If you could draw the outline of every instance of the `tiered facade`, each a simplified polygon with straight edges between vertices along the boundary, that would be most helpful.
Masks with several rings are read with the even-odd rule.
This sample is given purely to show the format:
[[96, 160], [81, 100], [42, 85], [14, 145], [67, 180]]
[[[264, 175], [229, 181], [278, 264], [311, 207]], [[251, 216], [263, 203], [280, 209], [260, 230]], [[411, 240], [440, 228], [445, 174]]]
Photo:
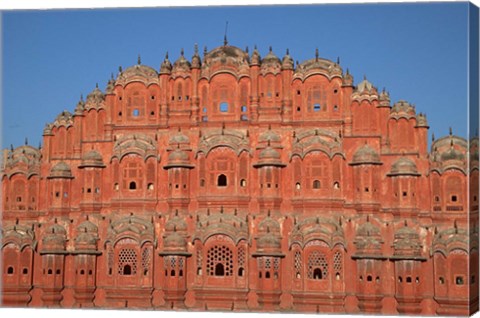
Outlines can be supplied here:
[[451, 134], [432, 141], [430, 152], [427, 145], [428, 127], [426, 117], [405, 100], [391, 104], [388, 93], [379, 91], [366, 78], [355, 86], [353, 77], [337, 63], [318, 57], [295, 65], [288, 52], [281, 60], [271, 51], [262, 59], [256, 48], [252, 53], [226, 44], [200, 56], [197, 51], [189, 62], [182, 54], [172, 65], [167, 56], [158, 71], [141, 63], [122, 70], [108, 82], [104, 93], [97, 87], [72, 112], [64, 111], [44, 129], [43, 147], [22, 146], [4, 151], [2, 168], [3, 212], [2, 236], [3, 270], [2, 300], [5, 306], [56, 307], [149, 308], [160, 309], [411, 314], [469, 314], [478, 308], [478, 144]]

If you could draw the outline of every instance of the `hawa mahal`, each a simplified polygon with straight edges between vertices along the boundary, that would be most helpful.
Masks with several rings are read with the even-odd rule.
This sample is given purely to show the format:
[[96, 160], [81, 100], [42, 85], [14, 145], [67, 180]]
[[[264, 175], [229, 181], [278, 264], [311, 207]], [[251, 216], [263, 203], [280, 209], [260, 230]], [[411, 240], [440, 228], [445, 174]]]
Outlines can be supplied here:
[[42, 147], [36, 148], [27, 144], [2, 152], [2, 301], [4, 306], [84, 308], [88, 307], [202, 311], [207, 310], [269, 312], [354, 313], [445, 315], [468, 315], [478, 310], [478, 143], [450, 134], [432, 141], [429, 150], [427, 117], [406, 100], [392, 103], [386, 90], [380, 91], [365, 78], [356, 84], [351, 74], [336, 62], [319, 57], [318, 50], [312, 59], [296, 64], [288, 52], [280, 59], [272, 50], [262, 58], [256, 48], [251, 52], [227, 44], [223, 45], [200, 55], [197, 48], [189, 61], [182, 52], [173, 65], [167, 55], [158, 70], [140, 63], [122, 70], [108, 81], [104, 92], [97, 87], [70, 112], [65, 110], [44, 127]]

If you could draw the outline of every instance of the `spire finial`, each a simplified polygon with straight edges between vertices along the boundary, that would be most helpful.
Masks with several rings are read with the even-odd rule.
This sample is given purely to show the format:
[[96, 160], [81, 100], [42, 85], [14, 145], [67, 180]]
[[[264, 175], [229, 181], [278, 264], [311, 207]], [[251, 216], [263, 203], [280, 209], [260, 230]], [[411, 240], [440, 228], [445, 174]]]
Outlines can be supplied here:
[[453, 133], [452, 128], [453, 127], [449, 127], [449, 133], [451, 137]]
[[194, 54], [197, 55], [198, 55], [198, 45], [196, 42], [194, 45]]
[[269, 52], [272, 52], [272, 46], [269, 46]]
[[138, 54], [137, 63], [139, 66], [141, 63], [141, 56], [142, 55]]
[[228, 43], [227, 37], [228, 25], [228, 21], [226, 21], [226, 24], [224, 38], [224, 45], [225, 47]]
[[[80, 101], [83, 102], [83, 94], [81, 94], [80, 97]], [[112, 75], [113, 77], [113, 74]]]
[[118, 66], [120, 67], [118, 68], [120, 73], [122, 73], [123, 69], [122, 70], [122, 66]]
[[435, 136], [433, 132], [432, 135], [432, 142], [435, 141]]
[[318, 47], [317, 49], [316, 47], [315, 53], [315, 57], [316, 61], [318, 61], [319, 55]]
[[289, 55], [289, 48], [287, 48], [286, 51], [286, 55]]
[[340, 65], [340, 58], [338, 55], [337, 60], [337, 64]]
[[168, 60], [169, 56], [169, 54], [167, 50], [165, 57], [165, 60]]
[[99, 88], [98, 83], [97, 81], [96, 86], [97, 90]]
[[28, 145], [28, 139], [29, 138], [25, 137], [25, 145]]
[[364, 80], [367, 80], [366, 74], [364, 74]]
[[181, 51], [181, 55], [183, 58], [184, 54], [184, 50], [182, 47]]
[[204, 54], [203, 52], [204, 56], [207, 54], [207, 46], [204, 46]]

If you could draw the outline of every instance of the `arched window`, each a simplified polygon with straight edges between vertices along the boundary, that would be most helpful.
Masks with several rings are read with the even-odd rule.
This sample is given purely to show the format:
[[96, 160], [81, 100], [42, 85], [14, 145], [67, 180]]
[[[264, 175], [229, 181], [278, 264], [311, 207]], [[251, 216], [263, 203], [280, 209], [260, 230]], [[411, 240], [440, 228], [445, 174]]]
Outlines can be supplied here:
[[224, 265], [221, 263], [217, 263], [215, 266], [215, 276], [225, 276], [225, 272]]
[[265, 276], [266, 279], [269, 279], [270, 277], [270, 272], [268, 271], [266, 271]]
[[243, 277], [244, 275], [244, 268], [240, 267], [242, 268], [239, 268], [238, 272], [238, 276]]
[[7, 273], [8, 274], [13, 274], [14, 272], [14, 270], [12, 266], [10, 266], [9, 268], [8, 266]]
[[313, 183], [312, 187], [314, 188], [312, 189], [320, 189], [320, 181], [318, 180], [314, 180]]
[[226, 187], [227, 185], [227, 178], [224, 174], [220, 174], [217, 179], [217, 186], [222, 187]]
[[137, 182], [131, 181], [129, 185], [129, 189], [131, 190], [135, 190], [137, 187], [136, 188], [136, 183]]
[[228, 112], [228, 103], [224, 102], [220, 103], [220, 112]]
[[322, 272], [320, 268], [315, 268], [313, 272], [313, 279], [318, 280], [322, 279]]
[[132, 275], [132, 269], [130, 265], [128, 264], [123, 267], [123, 273], [121, 274], [126, 275]]

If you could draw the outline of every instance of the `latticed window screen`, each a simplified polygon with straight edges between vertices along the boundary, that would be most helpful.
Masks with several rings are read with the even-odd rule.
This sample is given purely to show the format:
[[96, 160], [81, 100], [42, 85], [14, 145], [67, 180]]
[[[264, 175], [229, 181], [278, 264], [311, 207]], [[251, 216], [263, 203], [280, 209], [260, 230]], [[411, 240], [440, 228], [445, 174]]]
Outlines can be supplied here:
[[208, 250], [207, 257], [207, 266], [206, 271], [209, 276], [233, 276], [233, 254], [231, 250], [226, 246], [216, 245]]
[[238, 266], [241, 267], [245, 267], [245, 248], [242, 246], [238, 248]]
[[108, 245], [107, 255], [108, 269], [109, 275], [111, 275], [113, 270], [114, 262], [114, 256], [113, 247], [112, 245]]
[[196, 256], [197, 268], [202, 268], [202, 264], [203, 258], [202, 250], [200, 249], [198, 249], [196, 253]]
[[296, 278], [300, 278], [302, 266], [302, 259], [300, 251], [296, 251], [295, 253], [294, 262], [295, 272], [295, 276]]
[[265, 258], [265, 269], [270, 269], [271, 267], [271, 258]]
[[264, 262], [263, 257], [259, 257], [258, 260], [258, 268], [261, 270], [263, 270]]
[[179, 269], [183, 269], [184, 264], [184, 260], [183, 257], [180, 257], [178, 261], [178, 265]]
[[151, 254], [149, 249], [147, 248], [145, 248], [142, 253], [142, 267], [144, 271], [148, 271], [149, 267], [150, 267], [151, 259]]
[[342, 273], [343, 265], [343, 261], [341, 252], [337, 251], [336, 253], [335, 251], [333, 267], [335, 272], [340, 274]]
[[318, 251], [314, 251], [309, 255], [308, 260], [308, 276], [306, 276], [310, 279], [326, 279], [326, 278], [328, 274], [328, 264], [326, 258], [324, 254]]
[[135, 275], [137, 272], [137, 254], [135, 250], [133, 249], [123, 249], [119, 251], [118, 262], [118, 273], [121, 275]]
[[273, 267], [276, 272], [279, 271], [279, 259], [277, 256], [275, 259], [274, 257]]

